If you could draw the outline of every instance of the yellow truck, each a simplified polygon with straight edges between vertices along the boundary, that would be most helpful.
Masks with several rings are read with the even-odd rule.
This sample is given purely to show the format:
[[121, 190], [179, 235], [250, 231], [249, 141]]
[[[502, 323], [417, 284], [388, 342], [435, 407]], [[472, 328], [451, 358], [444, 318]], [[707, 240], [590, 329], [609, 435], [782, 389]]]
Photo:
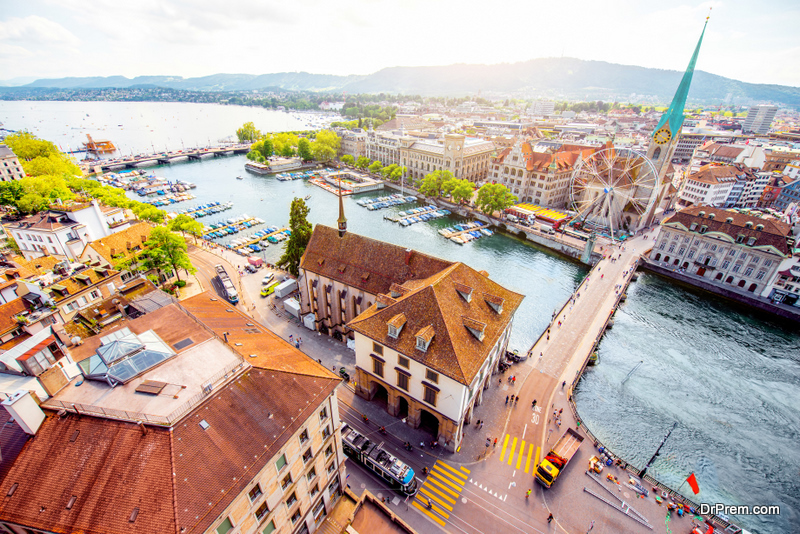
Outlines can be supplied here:
[[575, 430], [568, 428], [537, 467], [535, 474], [536, 480], [546, 488], [550, 488], [579, 448], [584, 438]]

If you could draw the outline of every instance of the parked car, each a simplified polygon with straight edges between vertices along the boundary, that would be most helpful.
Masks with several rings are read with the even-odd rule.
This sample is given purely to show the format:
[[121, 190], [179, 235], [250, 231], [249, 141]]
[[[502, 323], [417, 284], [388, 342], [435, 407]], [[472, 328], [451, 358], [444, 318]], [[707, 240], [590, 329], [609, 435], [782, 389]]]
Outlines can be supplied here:
[[273, 281], [275, 277], [273, 273], [271, 273], [267, 275], [261, 280], [262, 285], [266, 285]]

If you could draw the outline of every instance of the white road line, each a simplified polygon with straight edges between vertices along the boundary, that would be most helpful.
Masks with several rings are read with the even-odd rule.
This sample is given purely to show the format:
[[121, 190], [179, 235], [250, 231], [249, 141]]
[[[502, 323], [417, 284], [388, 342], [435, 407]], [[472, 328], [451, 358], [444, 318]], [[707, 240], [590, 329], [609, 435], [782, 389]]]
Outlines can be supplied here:
[[526, 423], [523, 431], [522, 438], [520, 439], [524, 440], [525, 438], [525, 436], [527, 428], [527, 423]]

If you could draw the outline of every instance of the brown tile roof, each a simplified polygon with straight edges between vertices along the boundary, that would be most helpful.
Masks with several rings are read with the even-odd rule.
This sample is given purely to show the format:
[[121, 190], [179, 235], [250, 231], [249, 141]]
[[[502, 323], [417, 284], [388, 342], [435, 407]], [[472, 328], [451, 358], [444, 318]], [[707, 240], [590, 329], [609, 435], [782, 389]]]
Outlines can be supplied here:
[[723, 165], [707, 164], [700, 167], [698, 171], [690, 175], [688, 179], [694, 181], [713, 185], [725, 182], [735, 181], [739, 177], [743, 177], [747, 174], [745, 170], [736, 166], [730, 165]]
[[[392, 283], [402, 284], [411, 279], [426, 278], [452, 265], [452, 263], [413, 250], [408, 254], [406, 248], [348, 232], [341, 239], [338, 235], [338, 230], [317, 223], [300, 264], [300, 268], [334, 280], [374, 295], [389, 293]], [[344, 273], [340, 272], [340, 265], [348, 265]]]
[[[67, 278], [50, 285], [45, 290], [49, 290], [54, 302], [58, 303], [71, 298], [80, 293], [101, 283], [106, 283], [113, 277], [119, 274], [118, 270], [106, 269], [106, 276], [101, 276], [94, 268], [87, 268]], [[66, 288], [69, 294], [64, 294], [56, 289], [61, 287]], [[87, 282], [82, 281], [87, 279]]]
[[[463, 384], [469, 385], [479, 371], [489, 353], [510, 321], [524, 296], [506, 289], [462, 263], [457, 263], [423, 281], [409, 282], [406, 287], [413, 287], [413, 291], [397, 299], [395, 303], [379, 311], [375, 304], [348, 324], [353, 330], [377, 341]], [[473, 298], [468, 302], [457, 293], [456, 285], [474, 288], [476, 294], [489, 294], [505, 300], [502, 313], [497, 313], [484, 298]], [[401, 312], [407, 319], [407, 324], [396, 340], [388, 336], [386, 323]], [[416, 336], [432, 341], [425, 352], [416, 349]], [[465, 323], [484, 331], [484, 340], [480, 341], [465, 327]]]
[[226, 332], [230, 348], [240, 354], [250, 365], [265, 369], [339, 380], [339, 376], [334, 374], [325, 366], [307, 356], [250, 317], [211, 292], [205, 292], [181, 301], [181, 305], [222, 339]]
[[[200, 325], [192, 320], [187, 320], [186, 314], [174, 303], [137, 318], [121, 321], [106, 329], [99, 335], [86, 338], [82, 344], [71, 348], [70, 353], [74, 362], [81, 361], [95, 354], [95, 350], [101, 345], [101, 338], [125, 327], [129, 328], [132, 333], [139, 334], [152, 330], [166, 343], [178, 353], [187, 350], [208, 339], [212, 339], [213, 335]], [[190, 337], [195, 343], [182, 349], [174, 348], [175, 344]]]
[[406, 316], [402, 313], [400, 313], [391, 318], [387, 323], [389, 326], [393, 326], [396, 328], [400, 328], [405, 325], [407, 321]]
[[5, 477], [30, 436], [15, 422], [7, 410], [3, 409], [0, 412], [0, 446], [1, 455], [0, 453], [0, 483], [2, 483]]
[[18, 266], [20, 278], [25, 278], [38, 275], [41, 275], [51, 271], [55, 265], [63, 260], [63, 256], [61, 257], [49, 255], [28, 260], [21, 256], [16, 256], [10, 259], [12, 262]]
[[[28, 441], [1, 484], [0, 519], [56, 533], [114, 534], [119, 533], [178, 533], [174, 505], [171, 447], [171, 431], [150, 428], [145, 436], [135, 424], [86, 416], [69, 415], [63, 418], [50, 413], [33, 439]], [[128, 521], [135, 507], [140, 511], [134, 523]], [[10, 488], [15, 482], [18, 486], [12, 497], [7, 497]], [[77, 498], [70, 510], [66, 508], [73, 494]]]
[[57, 213], [48, 211], [29, 216], [19, 221], [7, 224], [6, 227], [12, 230], [21, 230], [32, 229], [48, 231], [53, 231], [65, 228], [70, 228], [81, 224], [70, 219], [62, 213]]
[[[699, 205], [686, 208], [674, 214], [661, 224], [668, 226], [674, 226], [678, 225], [688, 230], [693, 222], [698, 224], [697, 232], [702, 225], [708, 226], [705, 236], [715, 231], [726, 235], [735, 241], [738, 235], [743, 235], [747, 238], [753, 237], [757, 238], [752, 247], [759, 248], [774, 247], [777, 251], [785, 256], [791, 254], [786, 240], [790, 235], [791, 227], [786, 223], [773, 219], [761, 218], [754, 214], [741, 213], [736, 211]], [[757, 225], [763, 225], [763, 230], [756, 230]], [[749, 222], [753, 224], [749, 228], [745, 225]], [[714, 218], [709, 218], [709, 214], [714, 214]], [[726, 222], [728, 218], [732, 219], [731, 223]], [[706, 214], [701, 217], [700, 212]]]
[[397, 117], [390, 120], [375, 128], [376, 131], [389, 131], [401, 129], [412, 130], [416, 129], [421, 130], [426, 130], [435, 129], [435, 126], [426, 120], [416, 117]]
[[129, 259], [135, 252], [139, 251], [143, 248], [143, 244], [149, 237], [152, 230], [152, 226], [145, 222], [140, 222], [128, 228], [87, 244], [81, 254], [81, 257], [90, 249], [105, 259], [108, 264], [112, 266], [123, 260]]
[[28, 307], [25, 300], [20, 297], [0, 306], [0, 335], [3, 335], [10, 331], [15, 329], [18, 325], [15, 316], [20, 313], [28, 309]]

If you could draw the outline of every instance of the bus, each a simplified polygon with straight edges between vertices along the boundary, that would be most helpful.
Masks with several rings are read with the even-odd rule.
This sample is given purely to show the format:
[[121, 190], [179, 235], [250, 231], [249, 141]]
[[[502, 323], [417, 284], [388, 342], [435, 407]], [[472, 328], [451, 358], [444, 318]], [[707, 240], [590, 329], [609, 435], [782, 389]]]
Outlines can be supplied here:
[[418, 484], [413, 469], [383, 449], [383, 443], [375, 444], [345, 423], [342, 427], [342, 440], [344, 452], [383, 479], [396, 491], [406, 496], [415, 496], [418, 490]]

